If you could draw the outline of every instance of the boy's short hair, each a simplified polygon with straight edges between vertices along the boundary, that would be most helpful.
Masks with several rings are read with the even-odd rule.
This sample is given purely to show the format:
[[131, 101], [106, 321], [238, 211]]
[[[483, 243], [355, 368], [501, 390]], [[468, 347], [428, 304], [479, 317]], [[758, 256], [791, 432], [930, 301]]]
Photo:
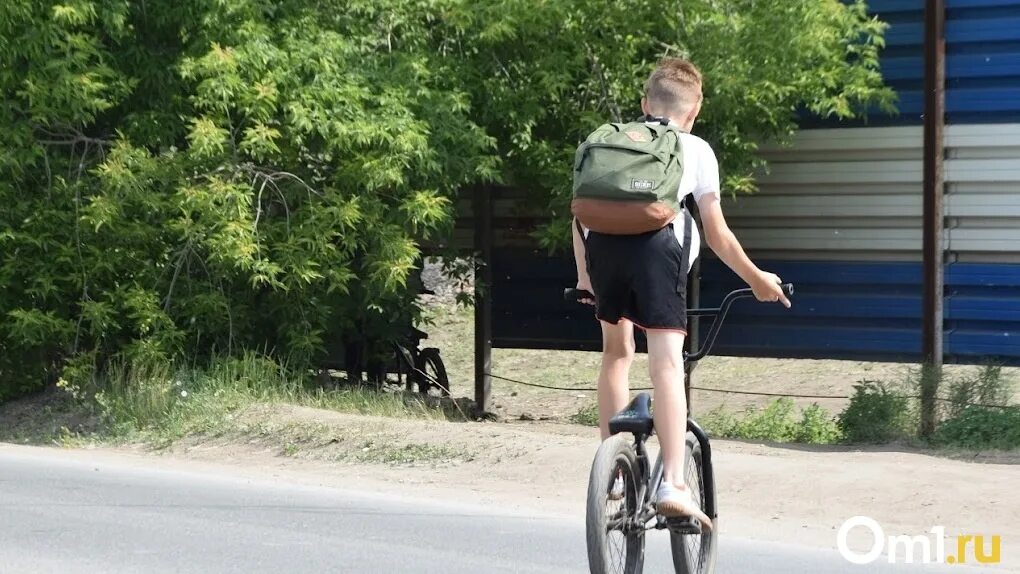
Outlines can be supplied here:
[[691, 62], [682, 58], [663, 58], [645, 83], [645, 97], [652, 106], [669, 110], [677, 110], [686, 111], [698, 103], [702, 97], [702, 75], [699, 69]]

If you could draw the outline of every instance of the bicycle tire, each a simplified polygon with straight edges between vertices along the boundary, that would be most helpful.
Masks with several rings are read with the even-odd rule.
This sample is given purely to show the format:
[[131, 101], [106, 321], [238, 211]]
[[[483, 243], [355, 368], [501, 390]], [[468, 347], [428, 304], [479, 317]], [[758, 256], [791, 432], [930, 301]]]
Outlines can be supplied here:
[[[670, 542], [674, 566], [676, 574], [714, 574], [718, 547], [718, 518], [714, 517], [710, 531], [703, 531], [701, 535], [682, 535], [670, 531]], [[715, 485], [706, 485], [702, 451], [700, 443], [692, 432], [686, 434], [686, 449], [684, 469], [686, 483], [692, 491], [692, 495], [704, 510], [706, 489], [710, 488], [715, 492]]]
[[606, 440], [600, 445], [593, 462], [588, 485], [586, 520], [586, 536], [590, 574], [642, 574], [644, 559], [645, 533], [643, 528], [632, 528], [629, 532], [617, 531], [610, 532], [608, 526], [611, 516], [608, 506], [616, 501], [610, 501], [608, 495], [612, 484], [620, 471], [624, 474], [625, 494], [619, 509], [612, 513], [612, 518], [624, 517], [631, 520], [644, 502], [638, 500], [639, 486], [644, 479], [641, 475], [633, 448], [623, 436], [615, 436]]
[[[418, 389], [420, 393], [427, 394], [431, 389], [435, 389], [444, 397], [450, 397], [450, 385], [449, 378], [438, 348], [425, 348], [418, 354], [416, 368], [422, 373], [417, 373], [418, 379]], [[421, 375], [425, 373], [428, 377]]]

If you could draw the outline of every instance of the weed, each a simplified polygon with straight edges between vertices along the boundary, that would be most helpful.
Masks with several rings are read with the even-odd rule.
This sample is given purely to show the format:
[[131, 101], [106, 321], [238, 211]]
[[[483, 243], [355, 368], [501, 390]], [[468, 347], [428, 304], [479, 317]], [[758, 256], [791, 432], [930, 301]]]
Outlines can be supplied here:
[[1008, 405], [1013, 395], [1014, 387], [1014, 381], [1003, 373], [1001, 365], [990, 364], [984, 366], [971, 376], [962, 376], [949, 381], [948, 391], [945, 397], [946, 410], [946, 418], [957, 418], [972, 405], [998, 406], [1003, 407]]
[[599, 416], [597, 403], [592, 403], [583, 407], [569, 417], [570, 422], [577, 424], [594, 427], [599, 427]]
[[835, 418], [831, 414], [816, 403], [802, 410], [801, 419], [794, 431], [794, 442], [812, 444], [830, 444], [840, 442], [843, 436]]
[[[157, 448], [169, 447], [182, 437], [192, 435], [215, 436], [238, 430], [237, 415], [260, 405], [287, 404], [383, 417], [445, 420], [466, 418], [455, 405], [433, 399], [424, 399], [415, 394], [391, 393], [355, 387], [331, 391], [305, 384], [305, 377], [264, 356], [249, 354], [239, 357], [217, 359], [201, 369], [156, 361], [115, 362], [102, 373], [88, 372], [88, 376], [62, 382], [58, 404], [69, 413], [65, 418], [95, 418], [99, 423], [83, 434], [74, 425], [75, 431], [60, 431], [59, 426], [48, 429], [32, 429], [33, 436], [25, 440], [45, 443], [76, 444], [88, 439], [105, 441], [142, 440]], [[4, 436], [21, 438], [24, 433], [18, 429], [9, 429]]]
[[847, 407], [838, 417], [838, 426], [846, 441], [853, 443], [883, 443], [912, 437], [912, 429], [916, 428], [910, 402], [910, 398], [903, 393], [892, 389], [883, 382], [865, 380], [854, 386], [855, 391]]
[[790, 398], [779, 398], [762, 409], [752, 408], [737, 416], [721, 407], [714, 409], [699, 419], [702, 425], [709, 433], [722, 437], [777, 442], [796, 442], [816, 444], [827, 444], [839, 441], [841, 435], [832, 416], [817, 404], [802, 409], [799, 418], [795, 413], [795, 404]]
[[737, 420], [734, 429], [734, 433], [741, 438], [756, 440], [766, 440], [780, 442], [791, 442], [794, 437], [796, 424], [792, 416], [795, 408], [793, 401], [787, 398], [780, 398], [769, 404], [763, 409], [749, 411], [746, 417]]
[[1020, 406], [1001, 408], [989, 408], [974, 406], [961, 409], [955, 416], [944, 421], [933, 436], [933, 443], [939, 446], [946, 446], [976, 449], [997, 449], [1006, 450], [1020, 448]]
[[[799, 417], [795, 414], [795, 405], [791, 399], [780, 398], [761, 409], [749, 409], [740, 415], [734, 414], [721, 406], [697, 418], [702, 427], [712, 435], [724, 438], [733, 438], [779, 442], [795, 442], [815, 444], [829, 444], [841, 441], [842, 435], [833, 416], [815, 403], [801, 410]], [[593, 403], [583, 407], [570, 417], [571, 422], [588, 426], [598, 426], [598, 405]]]

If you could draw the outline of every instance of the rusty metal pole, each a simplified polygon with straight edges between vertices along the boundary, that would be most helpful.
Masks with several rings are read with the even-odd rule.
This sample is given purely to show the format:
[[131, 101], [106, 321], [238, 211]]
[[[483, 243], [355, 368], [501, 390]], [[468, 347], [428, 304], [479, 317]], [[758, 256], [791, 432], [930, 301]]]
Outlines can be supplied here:
[[[694, 262], [689, 272], [688, 278], [687, 299], [688, 308], [700, 308], [701, 266], [702, 257], [698, 257]], [[693, 407], [691, 397], [691, 388], [695, 383], [694, 374], [696, 365], [685, 361], [684, 367], [685, 375], [685, 387], [686, 401], [689, 417], [693, 416]], [[684, 346], [688, 351], [698, 349], [700, 341], [700, 318], [692, 317], [688, 326], [688, 336]], [[696, 226], [695, 230], [699, 233], [699, 237], [704, 237], [699, 226], [700, 216], [697, 204], [690, 195], [686, 203], [686, 208], [690, 210], [692, 215], [690, 223]], [[702, 251], [706, 247], [702, 242]], [[684, 257], [689, 257], [689, 254], [684, 254]]]
[[473, 205], [474, 225], [475, 274], [474, 279], [475, 301], [475, 338], [474, 342], [475, 400], [476, 415], [482, 417], [488, 414], [491, 394], [492, 308], [491, 299], [492, 271], [491, 266], [493, 241], [491, 188], [486, 186], [477, 186], [474, 191]]
[[[688, 308], [694, 308], [700, 307], [700, 269], [701, 265], [700, 257], [695, 262], [688, 277]], [[694, 384], [694, 372], [697, 365], [686, 361], [684, 365], [685, 377], [685, 387], [686, 401], [689, 417], [693, 417], [692, 393], [691, 388]], [[685, 346], [688, 351], [699, 349], [699, 340], [700, 318], [692, 317], [688, 326], [688, 335]]]
[[936, 421], [936, 399], [943, 360], [943, 283], [944, 267], [943, 244], [944, 144], [943, 133], [945, 113], [945, 0], [926, 0], [925, 16], [923, 196], [923, 269], [922, 352], [924, 359], [921, 393], [921, 435], [926, 438], [934, 432]]

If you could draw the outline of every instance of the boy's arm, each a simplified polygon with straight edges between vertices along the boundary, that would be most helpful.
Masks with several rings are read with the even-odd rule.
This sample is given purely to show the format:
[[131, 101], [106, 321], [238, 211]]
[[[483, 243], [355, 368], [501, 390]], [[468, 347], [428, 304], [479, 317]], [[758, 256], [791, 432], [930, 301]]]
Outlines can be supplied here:
[[780, 301], [788, 308], [792, 305], [781, 289], [781, 279], [774, 274], [760, 270], [750, 259], [729, 227], [722, 212], [719, 196], [713, 193], [702, 196], [698, 201], [699, 210], [706, 235], [706, 242], [716, 255], [751, 287], [757, 299], [764, 302]]
[[[576, 289], [593, 292], [589, 275], [587, 270], [586, 259], [586, 251], [583, 238], [582, 239], [577, 220], [575, 219], [571, 222], [573, 250], [578, 278]], [[582, 302], [594, 305], [594, 301], [585, 299]]]

